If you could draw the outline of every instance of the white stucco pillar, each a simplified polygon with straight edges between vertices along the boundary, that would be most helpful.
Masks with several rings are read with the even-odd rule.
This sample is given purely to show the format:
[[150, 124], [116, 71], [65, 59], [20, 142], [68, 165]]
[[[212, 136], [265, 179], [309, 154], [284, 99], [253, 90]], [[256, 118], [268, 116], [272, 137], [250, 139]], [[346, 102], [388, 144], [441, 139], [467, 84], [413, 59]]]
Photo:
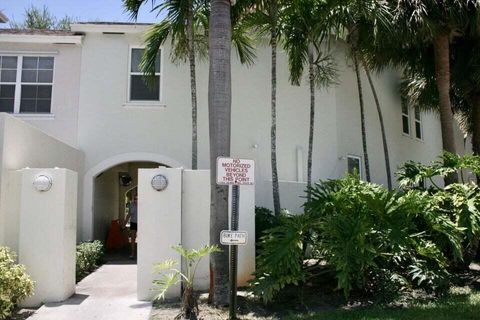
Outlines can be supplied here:
[[[42, 303], [51, 302], [57, 302], [65, 300], [74, 293], [75, 283], [76, 235], [77, 191], [77, 173], [66, 169], [23, 169], [18, 172], [21, 176], [19, 218], [19, 240], [18, 244], [19, 250], [18, 254], [20, 263], [25, 265], [28, 273], [35, 282], [35, 294], [21, 304], [28, 307], [38, 306]], [[52, 183], [50, 190], [46, 191], [38, 191], [32, 182], [40, 175], [50, 176]]]
[[[154, 265], [167, 259], [175, 259], [178, 263], [178, 269], [181, 260], [180, 255], [174, 251], [171, 247], [181, 243], [182, 169], [175, 169], [162, 167], [157, 169], [139, 169], [138, 176], [138, 234], [137, 238], [138, 250], [138, 262], [137, 291], [138, 299], [143, 301], [150, 300], [156, 295], [155, 288], [152, 283], [154, 279], [159, 278], [159, 275], [154, 273]], [[151, 187], [151, 182], [153, 177], [160, 174], [166, 176], [168, 180], [168, 187], [162, 191], [157, 191]], [[169, 290], [167, 294], [167, 298], [180, 296], [180, 285], [176, 285]]]

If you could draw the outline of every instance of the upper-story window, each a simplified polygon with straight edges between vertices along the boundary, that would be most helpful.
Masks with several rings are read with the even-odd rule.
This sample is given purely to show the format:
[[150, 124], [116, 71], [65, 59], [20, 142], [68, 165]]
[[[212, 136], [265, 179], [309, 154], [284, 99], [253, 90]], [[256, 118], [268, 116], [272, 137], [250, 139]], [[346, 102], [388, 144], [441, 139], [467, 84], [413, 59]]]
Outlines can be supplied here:
[[423, 139], [422, 120], [421, 113], [419, 109], [417, 108], [415, 108], [415, 113], [414, 111], [415, 117], [414, 116], [415, 130], [415, 136], [416, 138], [421, 140]]
[[17, 113], [51, 113], [51, 103], [53, 80], [54, 58], [41, 56], [0, 56], [0, 112]]
[[404, 134], [409, 135], [410, 135], [410, 115], [409, 108], [406, 102], [402, 102], [402, 130]]
[[129, 82], [129, 101], [135, 102], [136, 101], [151, 101], [156, 102], [160, 101], [160, 85], [161, 73], [160, 52], [157, 56], [155, 67], [155, 78], [149, 83], [147, 82], [140, 68], [140, 64], [144, 49], [140, 48], [132, 48], [131, 51], [130, 67]]

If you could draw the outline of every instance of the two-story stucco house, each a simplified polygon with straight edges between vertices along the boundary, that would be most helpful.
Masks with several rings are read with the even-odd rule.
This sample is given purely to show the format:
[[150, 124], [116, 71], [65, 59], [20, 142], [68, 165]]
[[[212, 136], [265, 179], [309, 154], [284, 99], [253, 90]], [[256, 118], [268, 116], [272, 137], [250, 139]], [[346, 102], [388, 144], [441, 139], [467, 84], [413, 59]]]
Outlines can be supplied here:
[[[169, 43], [161, 50], [157, 68], [158, 86], [153, 90], [146, 89], [138, 68], [143, 36], [149, 25], [121, 23], [81, 23], [72, 25], [72, 31], [30, 31], [0, 30], [0, 112], [9, 114], [0, 117], [1, 164], [3, 175], [8, 170], [49, 165], [69, 168], [79, 173], [78, 236], [83, 239], [103, 238], [110, 221], [122, 215], [125, 207], [125, 195], [136, 185], [136, 169], [160, 166], [189, 168], [191, 161], [191, 109], [188, 65], [171, 63]], [[316, 91], [317, 100], [313, 157], [313, 180], [337, 178], [356, 167], [364, 176], [357, 87], [354, 74], [343, 44], [339, 42], [334, 46], [340, 75], [339, 85]], [[259, 45], [257, 49], [257, 61], [252, 67], [242, 66], [235, 55], [232, 63], [232, 156], [254, 159], [256, 163], [256, 205], [272, 207], [270, 156], [270, 48]], [[278, 64], [278, 164], [282, 207], [300, 212], [305, 185], [308, 142], [309, 90], [306, 83], [298, 87], [289, 85], [286, 54], [279, 51]], [[436, 115], [420, 113], [407, 106], [402, 107], [397, 91], [398, 75], [393, 71], [380, 74], [374, 79], [385, 118], [392, 171], [409, 159], [428, 163], [441, 152], [440, 122]], [[365, 84], [367, 142], [373, 183], [386, 183], [385, 167], [379, 122], [371, 92]], [[197, 68], [199, 120], [199, 169], [209, 169], [208, 116], [207, 112], [208, 62], [200, 62]], [[6, 205], [8, 186], [0, 184], [0, 201]], [[464, 152], [463, 136], [458, 129], [457, 147]], [[63, 142], [55, 151], [49, 147], [52, 138]], [[17, 128], [21, 120], [40, 130]], [[0, 203], [0, 218], [3, 209]]]

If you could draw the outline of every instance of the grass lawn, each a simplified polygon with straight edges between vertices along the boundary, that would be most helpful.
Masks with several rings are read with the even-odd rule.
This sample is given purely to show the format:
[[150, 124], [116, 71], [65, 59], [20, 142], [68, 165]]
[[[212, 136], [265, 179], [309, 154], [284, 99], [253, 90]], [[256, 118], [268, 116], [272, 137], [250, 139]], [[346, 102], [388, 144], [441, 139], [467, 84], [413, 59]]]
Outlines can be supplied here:
[[408, 307], [398, 308], [382, 308], [376, 307], [347, 310], [323, 311], [288, 316], [282, 319], [293, 320], [314, 320], [318, 319], [339, 320], [347, 319], [352, 320], [395, 320], [399, 319], [426, 320], [433, 319], [431, 320], [458, 319], [464, 320], [473, 319], [480, 319], [480, 291], [472, 291], [467, 287], [457, 287], [451, 289], [448, 295], [435, 301], [416, 302]]

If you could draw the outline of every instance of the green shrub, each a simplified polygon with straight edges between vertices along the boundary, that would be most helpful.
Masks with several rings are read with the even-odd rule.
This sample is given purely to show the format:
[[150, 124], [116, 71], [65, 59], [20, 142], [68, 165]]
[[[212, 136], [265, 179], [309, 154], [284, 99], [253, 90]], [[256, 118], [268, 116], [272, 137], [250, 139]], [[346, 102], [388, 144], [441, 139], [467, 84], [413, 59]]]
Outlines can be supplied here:
[[255, 237], [256, 243], [259, 243], [260, 238], [262, 237], [265, 231], [271, 229], [279, 224], [279, 218], [276, 217], [270, 209], [263, 207], [255, 207]]
[[104, 255], [104, 244], [100, 241], [96, 240], [92, 242], [84, 242], [78, 245], [76, 251], [76, 281], [79, 281], [95, 270], [101, 263]]
[[16, 254], [6, 247], [0, 246], [0, 319], [5, 319], [10, 316], [12, 311], [16, 304], [25, 298], [33, 294], [34, 284], [30, 277], [26, 274], [24, 265], [15, 264]]

